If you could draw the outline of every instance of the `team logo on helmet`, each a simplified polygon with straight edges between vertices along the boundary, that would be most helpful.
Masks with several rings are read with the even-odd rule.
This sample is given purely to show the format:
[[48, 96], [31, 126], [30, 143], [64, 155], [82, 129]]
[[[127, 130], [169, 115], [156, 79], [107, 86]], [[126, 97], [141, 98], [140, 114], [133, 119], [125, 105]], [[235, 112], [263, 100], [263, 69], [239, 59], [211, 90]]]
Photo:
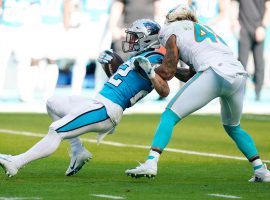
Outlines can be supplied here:
[[160, 44], [158, 38], [158, 34], [160, 30], [160, 25], [157, 23], [151, 20], [147, 19], [139, 19], [141, 20], [137, 20], [131, 24], [131, 25], [126, 31], [126, 40], [122, 42], [122, 48], [123, 52], [133, 52], [137, 53], [153, 48], [151, 49], [159, 48]]

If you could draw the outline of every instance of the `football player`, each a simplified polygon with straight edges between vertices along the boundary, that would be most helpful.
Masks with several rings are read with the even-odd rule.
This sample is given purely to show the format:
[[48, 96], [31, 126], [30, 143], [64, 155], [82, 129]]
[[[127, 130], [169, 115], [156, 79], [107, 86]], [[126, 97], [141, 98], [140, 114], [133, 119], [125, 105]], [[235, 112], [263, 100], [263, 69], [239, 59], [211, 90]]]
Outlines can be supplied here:
[[241, 63], [234, 57], [232, 52], [222, 39], [217, 35], [208, 27], [198, 23], [195, 12], [189, 7], [184, 5], [180, 5], [168, 12], [165, 22], [165, 26], [161, 30], [159, 34], [159, 39], [161, 43], [166, 49], [166, 53], [162, 64], [157, 70], [160, 76], [167, 80], [172, 78], [177, 70], [176, 66], [179, 60], [184, 62], [197, 72], [194, 76], [188, 73], [184, 76], [178, 77], [180, 79], [193, 77], [186, 83], [169, 103], [165, 111], [162, 113], [160, 121], [154, 137], [149, 155], [145, 163], [133, 169], [126, 170], [126, 174], [135, 177], [151, 177], [157, 175], [157, 165], [160, 155], [169, 142], [175, 125], [188, 115], [201, 108], [216, 97], [220, 97], [221, 109], [221, 115], [223, 126], [228, 135], [233, 139], [239, 149], [246, 157], [253, 167], [255, 175], [248, 181], [253, 182], [270, 182], [270, 172], [262, 162], [252, 139], [247, 132], [240, 127], [240, 121], [242, 110], [246, 80], [248, 76]]
[[[47, 105], [48, 114], [55, 120], [49, 127], [48, 133], [45, 137], [26, 152], [15, 156], [0, 154], [0, 164], [3, 168], [8, 176], [13, 176], [17, 174], [18, 170], [28, 163], [35, 160], [49, 156], [57, 149], [63, 139], [71, 139], [72, 156], [69, 168], [66, 172], [67, 176], [73, 175], [79, 171], [86, 161], [92, 157], [91, 153], [86, 150], [82, 145], [78, 137], [83, 134], [89, 132], [95, 132], [99, 134], [99, 140], [108, 133], [112, 133], [117, 125], [120, 121], [124, 110], [132, 106], [149, 93], [155, 88], [161, 96], [167, 96], [169, 93], [169, 88], [167, 82], [154, 72], [154, 67], [161, 64], [164, 55], [154, 51], [161, 46], [158, 40], [158, 34], [160, 27], [156, 22], [146, 19], [142, 19], [134, 22], [127, 30], [126, 35], [126, 40], [123, 44], [123, 52], [134, 52], [134, 57], [128, 60], [119, 67], [115, 74], [113, 74], [104, 86], [95, 99], [84, 98], [80, 96], [60, 97], [53, 97], [48, 100]], [[104, 51], [99, 58], [101, 64], [107, 63], [113, 58]]]

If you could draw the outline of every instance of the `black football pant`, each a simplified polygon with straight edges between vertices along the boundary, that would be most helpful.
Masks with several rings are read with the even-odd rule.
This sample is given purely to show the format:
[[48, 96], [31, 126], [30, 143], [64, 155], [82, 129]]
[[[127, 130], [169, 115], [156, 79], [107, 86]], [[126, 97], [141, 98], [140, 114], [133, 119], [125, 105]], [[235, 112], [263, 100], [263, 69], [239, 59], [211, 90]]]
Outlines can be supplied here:
[[265, 64], [263, 56], [264, 50], [264, 41], [262, 42], [256, 42], [254, 33], [251, 33], [244, 28], [242, 27], [240, 32], [239, 47], [239, 61], [241, 62], [245, 69], [246, 69], [249, 54], [250, 50], [252, 51], [253, 55], [255, 68], [254, 71], [254, 78], [253, 78], [255, 85], [256, 98], [258, 98], [259, 100], [260, 94], [264, 80], [264, 76]]

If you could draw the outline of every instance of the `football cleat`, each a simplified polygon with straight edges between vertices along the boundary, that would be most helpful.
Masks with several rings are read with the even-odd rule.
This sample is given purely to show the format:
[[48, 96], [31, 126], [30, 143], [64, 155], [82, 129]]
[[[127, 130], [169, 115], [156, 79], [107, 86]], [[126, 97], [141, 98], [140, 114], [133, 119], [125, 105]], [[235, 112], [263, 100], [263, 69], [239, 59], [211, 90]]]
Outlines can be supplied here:
[[18, 168], [12, 159], [11, 160], [12, 156], [10, 155], [0, 154], [0, 165], [4, 170], [5, 172], [8, 177], [11, 177], [16, 175], [18, 171]]
[[251, 182], [270, 182], [270, 171], [268, 170], [266, 165], [264, 164], [260, 169], [256, 170], [255, 169], [255, 173], [254, 176], [248, 181]]
[[71, 159], [70, 164], [65, 174], [67, 176], [71, 176], [78, 173], [86, 162], [88, 162], [91, 158], [92, 160], [92, 155], [88, 150], [84, 148], [83, 151], [81, 151], [76, 154], [71, 156]]
[[156, 162], [150, 161], [152, 160], [148, 160], [144, 163], [140, 163], [138, 164], [140, 165], [133, 169], [129, 169], [125, 171], [125, 173], [127, 176], [131, 176], [133, 178], [139, 178], [143, 177], [152, 178], [156, 176], [157, 174], [157, 166]]

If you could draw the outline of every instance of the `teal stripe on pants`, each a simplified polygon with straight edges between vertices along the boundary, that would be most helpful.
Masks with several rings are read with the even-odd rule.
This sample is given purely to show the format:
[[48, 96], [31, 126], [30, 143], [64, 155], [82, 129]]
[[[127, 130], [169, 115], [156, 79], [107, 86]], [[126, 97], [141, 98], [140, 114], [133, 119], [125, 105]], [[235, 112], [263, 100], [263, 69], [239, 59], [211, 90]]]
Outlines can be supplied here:
[[56, 130], [58, 133], [61, 132], [66, 132], [74, 130], [85, 126], [104, 121], [109, 118], [105, 107], [101, 107], [101, 108], [94, 110], [92, 110], [82, 114], [74, 119], [63, 126]]

